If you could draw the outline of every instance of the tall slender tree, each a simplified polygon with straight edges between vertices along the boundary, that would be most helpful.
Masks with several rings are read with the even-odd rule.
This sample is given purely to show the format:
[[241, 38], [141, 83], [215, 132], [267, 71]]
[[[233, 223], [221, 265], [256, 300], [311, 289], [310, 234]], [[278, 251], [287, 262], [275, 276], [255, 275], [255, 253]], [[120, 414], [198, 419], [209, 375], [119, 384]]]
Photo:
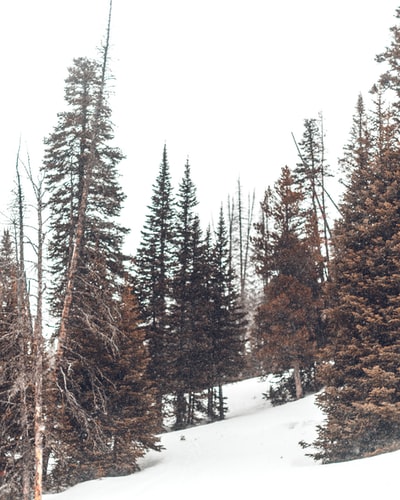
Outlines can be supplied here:
[[293, 172], [294, 179], [304, 195], [304, 201], [309, 204], [312, 215], [311, 220], [314, 227], [314, 236], [315, 240], [319, 239], [320, 253], [324, 252], [324, 259], [319, 259], [320, 263], [320, 278], [322, 282], [327, 279], [329, 275], [329, 266], [330, 254], [329, 250], [330, 234], [330, 228], [328, 220], [326, 197], [326, 178], [329, 174], [324, 153], [324, 142], [323, 119], [321, 114], [320, 119], [308, 119], [304, 120], [304, 130], [303, 137], [298, 146], [299, 157], [300, 161], [297, 165]]
[[142, 231], [142, 239], [135, 258], [136, 288], [143, 317], [148, 330], [150, 354], [151, 358], [149, 372], [159, 391], [159, 405], [161, 413], [161, 400], [162, 396], [172, 391], [174, 386], [173, 373], [175, 350], [174, 338], [172, 334], [170, 321], [172, 298], [172, 282], [174, 267], [175, 204], [173, 196], [170, 172], [167, 155], [167, 149], [165, 144], [157, 178], [153, 187], [153, 193], [151, 203], [144, 227]]
[[[65, 97], [68, 110], [60, 113], [57, 126], [47, 140], [43, 171], [49, 196], [50, 228], [49, 256], [54, 280], [50, 294], [52, 311], [58, 326], [55, 337], [56, 352], [49, 381], [48, 393], [52, 398], [48, 407], [48, 430], [45, 443], [53, 461], [51, 473], [47, 475], [47, 484], [62, 487], [86, 479], [102, 476], [108, 471], [114, 456], [116, 439], [126, 430], [112, 410], [119, 373], [117, 367], [128, 362], [123, 357], [124, 343], [128, 341], [121, 329], [122, 294], [126, 259], [122, 251], [123, 238], [127, 231], [116, 222], [125, 197], [118, 182], [118, 165], [123, 156], [119, 149], [111, 145], [113, 131], [110, 119], [111, 111], [106, 100], [105, 77], [106, 52], [102, 63], [84, 58], [76, 59], [67, 79]], [[131, 453], [131, 464], [141, 455], [144, 442], [133, 443], [125, 442]], [[121, 462], [113, 463], [113, 473], [127, 469]], [[146, 443], [152, 442], [152, 429], [150, 425]], [[127, 419], [124, 426], [130, 425]]]
[[[209, 393], [209, 418], [223, 419], [226, 411], [223, 393], [223, 384], [233, 380], [239, 376], [244, 367], [245, 333], [246, 322], [245, 313], [242, 307], [230, 256], [228, 234], [222, 206], [221, 208], [215, 235], [215, 240], [211, 245], [211, 267], [209, 281], [209, 345], [207, 370]], [[214, 404], [212, 404], [212, 397], [215, 393]]]
[[176, 254], [176, 267], [174, 273], [172, 285], [174, 300], [171, 313], [172, 328], [177, 354], [175, 362], [176, 406], [175, 404], [176, 427], [180, 428], [193, 421], [193, 411], [189, 412], [189, 406], [185, 396], [188, 394], [193, 407], [194, 396], [193, 392], [199, 383], [197, 379], [199, 374], [195, 369], [194, 361], [198, 353], [198, 344], [196, 337], [201, 334], [195, 327], [195, 309], [201, 297], [197, 296], [198, 275], [196, 271], [196, 259], [198, 259], [199, 243], [202, 239], [198, 217], [194, 211], [197, 205], [196, 189], [191, 178], [190, 164], [187, 159], [182, 180], [179, 189], [177, 200], [174, 249]]

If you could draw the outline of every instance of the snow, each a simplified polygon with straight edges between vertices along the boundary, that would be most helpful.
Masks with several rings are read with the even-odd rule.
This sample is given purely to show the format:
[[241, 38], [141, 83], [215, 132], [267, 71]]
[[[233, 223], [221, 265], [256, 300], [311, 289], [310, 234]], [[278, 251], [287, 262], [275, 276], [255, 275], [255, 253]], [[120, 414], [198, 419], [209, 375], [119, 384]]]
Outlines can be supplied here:
[[345, 463], [324, 465], [314, 462], [299, 445], [299, 441], [311, 442], [316, 434], [316, 426], [323, 421], [323, 415], [315, 405], [315, 395], [309, 396], [301, 400], [273, 408], [261, 395], [266, 389], [266, 382], [252, 379], [226, 386], [225, 392], [230, 410], [225, 421], [205, 425], [162, 435], [162, 445], [166, 448], [161, 453], [151, 452], [140, 462], [141, 471], [130, 476], [102, 479], [79, 484], [60, 494], [45, 495], [44, 500], [156, 500], [239, 499], [310, 500], [333, 499], [354, 500], [398, 499], [398, 483], [397, 476], [400, 452], [394, 452], [379, 456]]

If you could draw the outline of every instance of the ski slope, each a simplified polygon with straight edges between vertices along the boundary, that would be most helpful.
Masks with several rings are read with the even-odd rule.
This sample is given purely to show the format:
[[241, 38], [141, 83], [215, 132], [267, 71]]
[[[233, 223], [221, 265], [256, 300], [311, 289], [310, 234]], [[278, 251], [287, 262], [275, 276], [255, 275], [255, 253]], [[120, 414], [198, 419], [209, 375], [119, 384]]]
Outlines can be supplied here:
[[302, 440], [310, 443], [316, 435], [316, 425], [323, 421], [323, 416], [314, 403], [315, 397], [309, 396], [299, 401], [273, 408], [262, 396], [267, 383], [252, 379], [227, 386], [225, 390], [230, 410], [225, 421], [215, 423], [163, 435], [161, 441], [165, 449], [162, 453], [150, 452], [140, 463], [141, 471], [132, 475], [119, 478], [108, 478], [79, 484], [60, 494], [45, 495], [44, 500], [198, 500], [264, 499], [286, 500], [359, 500], [398, 499], [400, 495], [397, 474], [400, 461], [400, 451], [371, 458], [338, 464], [322, 465], [314, 462], [297, 443]]

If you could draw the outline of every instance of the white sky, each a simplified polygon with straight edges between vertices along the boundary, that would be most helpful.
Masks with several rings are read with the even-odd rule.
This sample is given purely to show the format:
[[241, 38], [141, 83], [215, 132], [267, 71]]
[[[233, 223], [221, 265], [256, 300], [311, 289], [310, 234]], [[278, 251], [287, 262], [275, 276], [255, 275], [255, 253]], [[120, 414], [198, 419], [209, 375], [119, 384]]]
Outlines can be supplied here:
[[[152, 185], [157, 175], [164, 144], [166, 140], [173, 181], [178, 185], [188, 154], [197, 188], [202, 221], [205, 226], [228, 195], [233, 194], [240, 175], [246, 193], [256, 188], [258, 202], [265, 187], [275, 181], [283, 165], [295, 166], [296, 152], [291, 133], [300, 141], [303, 130], [303, 120], [323, 113], [326, 136], [327, 158], [333, 168], [348, 137], [351, 119], [359, 91], [365, 95], [384, 68], [373, 60], [391, 42], [389, 29], [395, 22], [394, 15], [398, 0], [132, 0], [113, 0], [111, 69], [115, 77], [112, 104], [116, 141], [128, 158], [121, 163], [124, 190], [128, 196], [123, 222], [132, 228], [130, 252], [134, 252], [150, 199]], [[94, 55], [104, 36], [108, 12], [108, 0], [1, 0], [0, 5], [0, 38], [2, 70], [0, 118], [2, 194], [1, 205], [6, 207], [14, 176], [15, 158], [20, 135], [23, 143], [22, 158], [29, 149], [32, 166], [39, 167], [43, 152], [42, 141], [56, 123], [56, 113], [63, 110], [64, 80], [74, 57]]]

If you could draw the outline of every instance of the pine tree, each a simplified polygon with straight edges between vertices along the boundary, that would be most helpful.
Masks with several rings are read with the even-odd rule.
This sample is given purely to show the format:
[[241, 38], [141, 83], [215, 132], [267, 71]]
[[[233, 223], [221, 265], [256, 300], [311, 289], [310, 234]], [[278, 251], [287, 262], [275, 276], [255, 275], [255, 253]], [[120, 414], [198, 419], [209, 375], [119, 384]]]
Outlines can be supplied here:
[[398, 386], [399, 342], [397, 332], [398, 325], [399, 269], [398, 253], [399, 245], [399, 187], [400, 161], [398, 153], [386, 157], [384, 164], [374, 162], [371, 169], [363, 169], [363, 175], [354, 175], [341, 207], [342, 219], [336, 224], [334, 242], [335, 246], [334, 287], [337, 303], [328, 313], [337, 333], [332, 354], [333, 364], [327, 364], [322, 372], [324, 380], [329, 381], [326, 390], [319, 398], [319, 404], [327, 414], [327, 425], [320, 429], [317, 444], [322, 450], [315, 456], [327, 462], [345, 460], [369, 455], [391, 448], [393, 443], [400, 443], [399, 405], [400, 397]]
[[[313, 225], [310, 230], [307, 221], [307, 214], [300, 208], [304, 196], [295, 186], [289, 167], [284, 167], [272, 193], [263, 205], [267, 218], [273, 225], [266, 228], [265, 224], [257, 227], [259, 235], [257, 241], [258, 249], [267, 249], [267, 257], [264, 250], [255, 254], [260, 263], [260, 272], [264, 278], [265, 285], [263, 301], [257, 310], [255, 330], [259, 353], [265, 373], [273, 372], [278, 373], [292, 368], [294, 375], [296, 398], [302, 397], [304, 392], [301, 377], [301, 372], [313, 366], [315, 353], [315, 345], [320, 303], [318, 280], [318, 262], [315, 249]], [[269, 240], [263, 241], [266, 236]]]
[[215, 240], [211, 245], [210, 259], [211, 265], [209, 282], [208, 329], [209, 343], [208, 362], [205, 368], [208, 377], [209, 397], [208, 410], [210, 418], [223, 419], [227, 409], [224, 402], [223, 389], [223, 384], [233, 381], [239, 376], [244, 367], [244, 357], [246, 317], [240, 303], [238, 290], [230, 256], [228, 236], [223, 210], [221, 207], [217, 228], [215, 232]]
[[[100, 403], [108, 409], [101, 416], [99, 431], [103, 437], [103, 447], [91, 448], [88, 444], [89, 437], [86, 432], [80, 435], [81, 439], [74, 444], [73, 457], [85, 457], [85, 461], [79, 464], [59, 462], [53, 475], [69, 476], [73, 482], [75, 474], [79, 474], [80, 479], [91, 476], [95, 470], [97, 476], [118, 476], [132, 473], [138, 470], [137, 459], [145, 454], [148, 449], [159, 449], [155, 435], [158, 423], [155, 401], [155, 389], [149, 380], [147, 374], [147, 367], [149, 360], [145, 332], [140, 326], [140, 319], [137, 302], [132, 286], [126, 282], [121, 291], [121, 304], [118, 331], [114, 340], [116, 352], [98, 352], [104, 359], [97, 359], [97, 364], [103, 367], [101, 373], [98, 369], [98, 376], [102, 376], [102, 393], [97, 393], [101, 399], [104, 393], [108, 398]], [[90, 425], [99, 425], [94, 415], [92, 415]]]
[[[367, 154], [357, 154], [355, 165], [341, 205], [341, 219], [337, 221], [334, 233], [334, 247], [333, 288], [336, 302], [327, 312], [336, 335], [330, 354], [330, 360], [320, 371], [327, 388], [319, 397], [318, 403], [327, 416], [325, 425], [321, 426], [315, 444], [319, 450], [313, 456], [325, 462], [331, 462], [359, 458], [398, 448], [400, 444], [400, 400], [398, 373], [400, 347], [398, 333], [399, 322], [400, 270], [399, 254], [400, 200], [399, 194], [400, 160], [398, 149], [399, 123], [397, 113], [399, 105], [398, 72], [400, 28], [392, 27], [393, 37], [392, 45], [377, 60], [388, 63], [389, 69], [381, 78], [379, 85], [374, 86], [375, 110], [369, 121], [371, 125], [366, 146]], [[384, 88], [390, 89], [395, 102], [389, 107], [384, 104]]]
[[[172, 330], [177, 353], [174, 366], [176, 399], [175, 406], [176, 428], [181, 428], [188, 424], [193, 424], [194, 414], [195, 389], [199, 386], [199, 371], [195, 369], [199, 346], [199, 337], [205, 334], [198, 328], [199, 320], [198, 316], [201, 311], [201, 292], [199, 288], [199, 281], [198, 264], [201, 259], [201, 232], [198, 216], [194, 211], [197, 205], [196, 190], [191, 177], [189, 161], [186, 162], [183, 178], [179, 187], [177, 201], [174, 248], [176, 256], [176, 266], [174, 272], [172, 284], [174, 302], [171, 311]], [[185, 394], [188, 394], [188, 402]]]
[[156, 388], [149, 378], [147, 370], [150, 359], [147, 343], [146, 331], [141, 327], [142, 322], [139, 311], [138, 301], [134, 292], [134, 288], [127, 278], [121, 293], [121, 312], [119, 329], [121, 338], [119, 343], [121, 347], [118, 354], [117, 361], [110, 366], [110, 377], [114, 382], [114, 389], [110, 398], [110, 417], [112, 424], [109, 434], [113, 437], [112, 458], [107, 475], [115, 475], [128, 474], [138, 469], [137, 458], [144, 455], [148, 449], [160, 449], [157, 443], [158, 439], [155, 437], [158, 431], [158, 414], [156, 404]]
[[135, 288], [137, 292], [143, 318], [147, 327], [151, 360], [149, 368], [150, 376], [158, 388], [159, 394], [159, 405], [161, 413], [161, 397], [174, 391], [174, 367], [175, 346], [170, 321], [172, 298], [172, 281], [174, 266], [174, 251], [175, 211], [166, 146], [164, 146], [162, 160], [157, 178], [153, 187], [152, 203], [149, 207], [149, 212], [142, 233], [142, 239], [135, 260], [136, 284]]
[[[326, 178], [329, 174], [324, 155], [324, 143], [323, 120], [321, 115], [320, 120], [312, 119], [308, 119], [304, 120], [304, 131], [302, 140], [298, 146], [300, 160], [293, 172], [293, 176], [297, 185], [303, 193], [304, 197], [304, 202], [308, 203], [312, 216], [309, 218], [313, 225], [314, 238], [319, 247], [320, 259], [320, 280], [325, 281], [329, 276], [329, 261], [330, 259], [329, 250], [330, 228], [328, 222], [326, 198]], [[322, 258], [322, 251], [324, 248], [324, 258]]]
[[[386, 48], [384, 52], [378, 55], [375, 59], [380, 63], [385, 63], [389, 68], [381, 75], [378, 86], [380, 86], [384, 89], [389, 89], [392, 93], [394, 97], [393, 98], [394, 114], [393, 112], [394, 120], [399, 124], [400, 96], [400, 76], [398, 63], [400, 59], [400, 24], [396, 24], [390, 28], [392, 35], [390, 46]], [[400, 8], [396, 8], [395, 18], [400, 21]]]
[[357, 100], [350, 133], [350, 139], [348, 143], [344, 148], [344, 155], [340, 162], [341, 169], [344, 175], [344, 179], [342, 179], [342, 183], [347, 187], [355, 170], [360, 173], [367, 168], [372, 154], [371, 120], [366, 111], [363, 97], [360, 93]]
[[[53, 285], [50, 296], [53, 316], [60, 324], [55, 336], [57, 348], [47, 388], [48, 434], [46, 440], [48, 461], [50, 454], [54, 464], [47, 478], [47, 484], [62, 487], [84, 480], [102, 476], [108, 469], [114, 453], [113, 444], [115, 437], [124, 431], [111, 409], [119, 363], [123, 361], [120, 354], [124, 347], [125, 338], [121, 331], [121, 298], [126, 259], [121, 250], [126, 229], [116, 223], [124, 196], [118, 182], [118, 164], [123, 156], [119, 149], [112, 146], [113, 132], [110, 119], [111, 111], [106, 100], [105, 83], [105, 66], [86, 58], [75, 59], [66, 81], [65, 98], [68, 109], [58, 115], [58, 123], [46, 142], [46, 151], [43, 168], [49, 200], [51, 238], [49, 245], [49, 255], [53, 277]], [[132, 445], [127, 441], [126, 445], [131, 452], [131, 465], [142, 454], [143, 442]], [[127, 470], [123, 464], [114, 463], [114, 472]], [[152, 442], [152, 428], [145, 441]]]

